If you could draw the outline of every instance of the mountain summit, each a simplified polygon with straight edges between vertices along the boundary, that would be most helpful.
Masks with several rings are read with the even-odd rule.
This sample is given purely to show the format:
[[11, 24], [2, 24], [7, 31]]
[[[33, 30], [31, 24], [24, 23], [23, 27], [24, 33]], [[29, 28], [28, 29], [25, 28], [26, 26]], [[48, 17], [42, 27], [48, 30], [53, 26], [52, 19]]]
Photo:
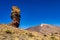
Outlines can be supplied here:
[[39, 26], [43, 27], [44, 26], [48, 26], [50, 24], [42, 24]]
[[31, 31], [35, 31], [40, 33], [43, 34], [47, 35], [56, 34], [54, 33], [60, 34], [60, 27], [48, 24], [41, 24], [41, 25], [29, 28], [27, 30]]

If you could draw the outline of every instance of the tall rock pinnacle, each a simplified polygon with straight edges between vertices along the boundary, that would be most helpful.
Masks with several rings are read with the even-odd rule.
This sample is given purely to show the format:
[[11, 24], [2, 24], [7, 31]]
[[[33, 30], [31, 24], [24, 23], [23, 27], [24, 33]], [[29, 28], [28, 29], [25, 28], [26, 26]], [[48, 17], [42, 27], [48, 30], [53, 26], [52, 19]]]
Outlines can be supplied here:
[[12, 22], [9, 24], [11, 25], [18, 28], [20, 23], [20, 9], [16, 6], [12, 6], [11, 16]]

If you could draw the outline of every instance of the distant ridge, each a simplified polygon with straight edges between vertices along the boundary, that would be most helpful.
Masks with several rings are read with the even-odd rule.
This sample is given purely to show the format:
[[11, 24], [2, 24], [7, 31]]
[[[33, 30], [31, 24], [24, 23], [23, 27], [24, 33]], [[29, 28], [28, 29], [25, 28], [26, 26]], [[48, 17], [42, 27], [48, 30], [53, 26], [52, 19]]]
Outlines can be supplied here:
[[33, 27], [26, 29], [26, 30], [39, 32], [39, 33], [44, 34], [45, 34], [48, 35], [46, 34], [50, 35], [56, 33], [60, 34], [60, 27], [54, 25], [46, 24], [41, 24], [41, 25]]

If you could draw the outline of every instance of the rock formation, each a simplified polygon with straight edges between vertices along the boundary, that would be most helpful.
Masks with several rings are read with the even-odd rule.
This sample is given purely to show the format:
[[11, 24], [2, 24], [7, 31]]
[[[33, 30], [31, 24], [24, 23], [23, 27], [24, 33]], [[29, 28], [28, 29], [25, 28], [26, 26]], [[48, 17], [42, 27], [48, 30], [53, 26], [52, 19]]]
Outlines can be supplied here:
[[20, 9], [16, 6], [12, 6], [11, 16], [12, 22], [9, 24], [11, 25], [18, 28], [20, 23]]

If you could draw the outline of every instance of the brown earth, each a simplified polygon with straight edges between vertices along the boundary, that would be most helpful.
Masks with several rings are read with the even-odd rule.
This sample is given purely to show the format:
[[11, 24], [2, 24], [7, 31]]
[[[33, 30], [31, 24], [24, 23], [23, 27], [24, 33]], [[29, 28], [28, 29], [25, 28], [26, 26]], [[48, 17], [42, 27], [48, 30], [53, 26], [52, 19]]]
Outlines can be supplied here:
[[42, 25], [32, 27], [27, 29], [26, 30], [39, 32], [40, 33], [46, 35], [58, 34], [60, 34], [60, 27], [48, 24], [40, 24]]

